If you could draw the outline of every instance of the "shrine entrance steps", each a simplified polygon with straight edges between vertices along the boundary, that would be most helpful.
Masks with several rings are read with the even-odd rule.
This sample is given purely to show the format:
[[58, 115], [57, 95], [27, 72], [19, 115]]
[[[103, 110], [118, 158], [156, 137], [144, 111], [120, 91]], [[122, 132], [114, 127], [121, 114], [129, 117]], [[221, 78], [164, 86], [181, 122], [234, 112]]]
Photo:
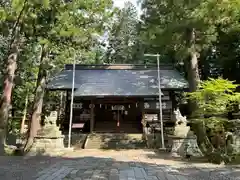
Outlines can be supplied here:
[[89, 134], [85, 142], [84, 147], [86, 149], [142, 149], [146, 148], [146, 144], [142, 136], [144, 135], [141, 133], [136, 134], [118, 133], [92, 133], [94, 134]]

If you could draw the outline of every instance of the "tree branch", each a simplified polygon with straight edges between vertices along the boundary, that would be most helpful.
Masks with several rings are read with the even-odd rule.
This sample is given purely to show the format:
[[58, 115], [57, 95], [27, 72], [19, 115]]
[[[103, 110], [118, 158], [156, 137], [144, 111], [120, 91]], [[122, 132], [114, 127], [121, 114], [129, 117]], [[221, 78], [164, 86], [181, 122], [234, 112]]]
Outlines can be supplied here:
[[12, 37], [10, 43], [10, 48], [14, 42], [17, 32], [17, 28], [18, 28], [20, 22], [20, 18], [21, 18], [26, 7], [27, 1], [29, 0], [25, 0], [22, 8], [17, 18], [17, 19], [14, 24], [12, 30], [12, 36], [11, 34]]

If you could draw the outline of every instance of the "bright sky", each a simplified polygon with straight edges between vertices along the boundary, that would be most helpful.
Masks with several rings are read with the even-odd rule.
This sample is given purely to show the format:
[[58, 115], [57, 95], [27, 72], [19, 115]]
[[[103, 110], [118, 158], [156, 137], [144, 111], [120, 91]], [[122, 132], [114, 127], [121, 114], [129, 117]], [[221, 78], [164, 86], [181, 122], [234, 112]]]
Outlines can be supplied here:
[[139, 13], [140, 15], [140, 8], [137, 4], [137, 1], [139, 0], [112, 0], [114, 1], [114, 5], [118, 7], [123, 8], [124, 7], [124, 3], [128, 1], [132, 3], [132, 4], [136, 6]]
[[136, 6], [137, 6], [137, 0], [113, 0], [115, 5], [122, 8], [123, 6], [124, 8], [124, 3], [128, 1], [130, 1], [132, 3]]

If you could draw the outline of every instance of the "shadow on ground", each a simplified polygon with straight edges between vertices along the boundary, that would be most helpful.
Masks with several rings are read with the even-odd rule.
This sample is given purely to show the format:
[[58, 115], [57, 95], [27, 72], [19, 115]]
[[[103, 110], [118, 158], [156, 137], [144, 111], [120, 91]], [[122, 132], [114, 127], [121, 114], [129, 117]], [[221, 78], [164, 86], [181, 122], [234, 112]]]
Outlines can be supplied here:
[[[190, 180], [208, 180], [213, 178], [216, 180], [237, 180], [240, 176], [240, 169], [236, 166], [208, 166], [203, 164], [203, 166], [195, 166], [195, 163], [171, 159], [171, 163], [166, 157], [166, 154], [161, 154], [150, 151], [142, 151], [142, 152], [146, 159], [140, 162], [138, 157], [133, 157], [130, 151], [125, 151], [125, 153], [119, 153], [119, 151], [89, 151], [89, 152], [82, 150], [59, 156], [48, 156], [44, 155], [40, 152], [36, 156], [30, 157], [23, 157], [19, 156], [11, 157], [0, 157], [0, 179], [13, 180], [23, 179], [26, 180], [33, 180], [39, 177], [46, 179], [51, 176], [53, 180], [58, 176], [66, 177], [72, 179], [79, 177], [83, 179], [92, 179], [93, 173], [98, 171], [98, 180], [110, 178], [112, 170], [124, 171], [128, 171], [132, 169], [143, 169], [146, 174], [146, 176], [157, 177], [162, 180], [166, 175], [177, 175]], [[75, 173], [69, 173], [75, 169]], [[54, 178], [54, 172], [56, 177]], [[63, 171], [60, 173], [56, 172]], [[113, 155], [109, 154], [113, 153]]]
[[151, 150], [155, 153], [153, 154], [149, 154], [146, 156], [150, 159], [157, 159], [172, 160], [180, 162], [189, 163], [208, 163], [208, 159], [203, 157], [190, 157], [192, 156], [186, 157], [172, 157], [170, 153], [168, 152], [163, 152], [159, 150]]

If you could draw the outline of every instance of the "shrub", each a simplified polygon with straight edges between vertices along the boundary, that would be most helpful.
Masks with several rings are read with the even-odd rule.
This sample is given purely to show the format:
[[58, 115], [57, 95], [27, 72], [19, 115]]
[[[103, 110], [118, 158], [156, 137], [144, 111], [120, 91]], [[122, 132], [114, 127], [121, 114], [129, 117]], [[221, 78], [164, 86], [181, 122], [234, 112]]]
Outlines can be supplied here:
[[193, 113], [195, 117], [199, 117], [198, 119], [194, 119], [191, 124], [193, 130], [198, 138], [198, 142], [199, 146], [202, 151], [211, 162], [219, 163], [223, 161], [229, 163], [231, 154], [226, 154], [231, 150], [227, 150], [225, 137], [228, 130], [232, 128], [232, 124], [228, 121], [227, 117], [227, 113], [234, 110], [234, 108], [240, 101], [240, 93], [236, 92], [237, 84], [233, 84], [233, 82], [220, 78], [217, 79], [210, 79], [206, 81], [201, 82], [197, 91], [195, 92], [187, 93], [186, 97], [188, 100], [196, 102], [197, 107]]

